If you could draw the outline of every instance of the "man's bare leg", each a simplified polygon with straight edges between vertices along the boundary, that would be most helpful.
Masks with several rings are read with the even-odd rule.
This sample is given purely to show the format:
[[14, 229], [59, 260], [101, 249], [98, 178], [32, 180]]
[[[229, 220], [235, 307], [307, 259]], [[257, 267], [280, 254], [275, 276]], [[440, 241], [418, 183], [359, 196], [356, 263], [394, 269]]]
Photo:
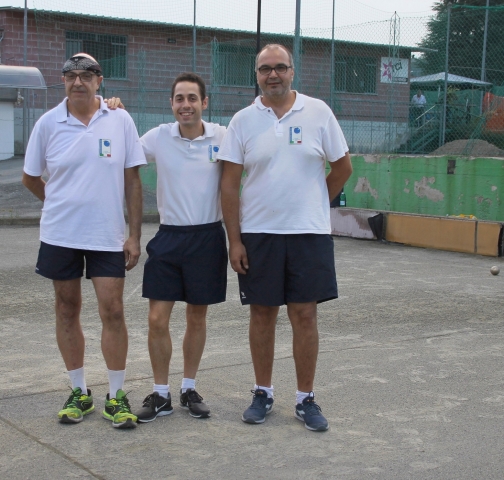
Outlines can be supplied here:
[[287, 306], [287, 311], [293, 330], [293, 354], [295, 363], [297, 380], [297, 387], [299, 391], [306, 392], [311, 392], [313, 388], [318, 352], [319, 340], [317, 324], [317, 305], [315, 301], [310, 303], [289, 303]]
[[66, 367], [68, 371], [78, 369], [83, 367], [84, 361], [85, 341], [80, 321], [80, 314], [82, 301], [81, 292], [81, 278], [63, 281], [53, 281], [55, 293], [56, 335], [57, 343]]
[[168, 385], [169, 365], [172, 353], [172, 343], [169, 328], [169, 322], [172, 310], [175, 302], [162, 301], [149, 299], [149, 323], [148, 346], [155, 384], [164, 385]]
[[288, 303], [287, 308], [293, 331], [293, 353], [295, 362], [298, 388], [296, 395], [296, 408], [295, 415], [297, 419], [303, 421], [306, 428], [312, 431], [324, 431], [328, 429], [329, 425], [320, 408], [315, 402], [313, 391], [313, 387], [318, 354], [319, 340], [317, 324], [317, 305], [315, 301], [310, 303]]
[[102, 351], [108, 370], [121, 371], [125, 370], [128, 347], [128, 334], [124, 316], [123, 300], [124, 278], [100, 277], [94, 277], [92, 280], [98, 300], [99, 312], [103, 324], [101, 343]]
[[112, 421], [115, 428], [136, 428], [137, 417], [132, 413], [124, 391], [126, 360], [128, 349], [128, 334], [125, 321], [123, 304], [124, 278], [104, 277], [93, 277], [92, 280], [98, 300], [99, 313], [102, 321], [102, 337], [101, 341], [102, 351], [108, 369], [109, 387], [109, 396], [105, 404], [103, 416]]
[[[82, 299], [81, 294], [81, 278], [63, 281], [53, 281], [55, 293], [56, 333], [57, 343], [72, 383], [72, 394], [57, 415], [61, 423], [80, 423], [84, 416], [94, 411], [94, 406], [87, 396], [84, 401], [82, 395], [88, 395], [83, 365], [84, 361], [85, 341], [80, 321], [80, 315]], [[80, 388], [80, 392], [75, 388]]]
[[206, 321], [207, 305], [199, 305], [187, 304], [186, 313], [186, 330], [183, 343], [184, 365], [184, 377], [182, 381], [180, 402], [182, 407], [188, 409], [190, 415], [195, 418], [208, 418], [210, 415], [210, 410], [207, 405], [203, 402], [203, 398], [196, 392], [195, 386], [195, 379], [204, 349], [206, 340]]
[[276, 319], [278, 315], [279, 307], [274, 307], [258, 305], [250, 305], [250, 316], [249, 339], [252, 359], [255, 373], [256, 383], [259, 386], [271, 387], [274, 353], [276, 323]]
[[206, 340], [206, 321], [207, 305], [197, 305], [187, 304], [186, 313], [186, 320], [187, 324], [183, 344], [184, 366], [184, 378], [195, 379], [204, 349]]
[[242, 421], [252, 424], [260, 424], [264, 422], [266, 415], [272, 411], [273, 399], [272, 376], [274, 353], [276, 323], [279, 307], [275, 307], [258, 305], [250, 305], [250, 314], [249, 340], [257, 387], [259, 387], [255, 392], [251, 405], [246, 409], [242, 416]]
[[172, 310], [175, 302], [171, 301], [164, 301], [149, 299], [149, 318], [148, 345], [154, 380], [155, 391], [147, 396], [144, 401], [141, 409], [136, 412], [138, 422], [143, 423], [151, 422], [159, 416], [163, 416], [171, 414], [173, 410], [168, 382], [169, 372], [169, 365], [171, 360], [172, 350], [172, 343], [169, 328], [169, 322]]

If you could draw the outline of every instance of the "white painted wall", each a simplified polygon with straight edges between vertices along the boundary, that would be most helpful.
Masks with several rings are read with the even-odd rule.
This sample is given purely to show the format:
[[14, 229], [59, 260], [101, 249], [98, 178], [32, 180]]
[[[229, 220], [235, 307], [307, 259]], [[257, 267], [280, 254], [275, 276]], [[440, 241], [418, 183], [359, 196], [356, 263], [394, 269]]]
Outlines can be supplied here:
[[13, 157], [14, 153], [14, 106], [12, 102], [0, 102], [0, 160], [4, 160]]

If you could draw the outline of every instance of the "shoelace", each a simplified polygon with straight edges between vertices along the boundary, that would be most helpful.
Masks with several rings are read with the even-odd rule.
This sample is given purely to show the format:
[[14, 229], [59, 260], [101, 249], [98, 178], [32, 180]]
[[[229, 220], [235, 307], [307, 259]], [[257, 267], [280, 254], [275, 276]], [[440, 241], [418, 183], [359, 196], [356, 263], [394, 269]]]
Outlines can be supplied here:
[[82, 396], [82, 392], [79, 394], [75, 391], [72, 389], [71, 388], [72, 392], [70, 395], [70, 396], [66, 402], [64, 408], [71, 407], [76, 407], [76, 403], [78, 399]]
[[120, 411], [129, 413], [131, 412], [131, 408], [129, 404], [129, 400], [127, 398], [126, 394], [120, 399], [116, 399], [117, 402], [120, 408]]
[[254, 394], [251, 407], [254, 408], [264, 408], [266, 404], [268, 399], [267, 395], [261, 396], [256, 395], [255, 390], [250, 390], [252, 391], [250, 392]]
[[150, 407], [154, 405], [155, 403], [154, 396], [153, 392], [152, 394], [150, 394], [144, 399], [143, 403], [143, 407]]
[[188, 401], [189, 401], [192, 403], [201, 403], [203, 399], [195, 390], [190, 390], [192, 391], [187, 392]]
[[321, 409], [319, 405], [313, 400], [309, 400], [305, 402], [303, 402], [303, 404], [305, 415], [318, 415], [321, 411]]

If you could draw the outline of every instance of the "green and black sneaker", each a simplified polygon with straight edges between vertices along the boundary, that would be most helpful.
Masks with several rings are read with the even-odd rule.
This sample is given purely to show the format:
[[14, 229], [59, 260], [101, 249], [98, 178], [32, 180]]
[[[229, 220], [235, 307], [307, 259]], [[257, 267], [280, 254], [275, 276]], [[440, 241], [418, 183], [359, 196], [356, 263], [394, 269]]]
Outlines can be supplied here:
[[136, 428], [137, 416], [131, 413], [131, 409], [127, 398], [127, 394], [121, 389], [117, 391], [115, 398], [110, 399], [108, 393], [106, 397], [105, 408], [103, 412], [104, 419], [105, 418], [112, 421], [113, 427], [122, 429], [127, 428]]
[[62, 410], [59, 411], [58, 416], [61, 423], [79, 423], [83, 420], [83, 416], [93, 412], [95, 409], [90, 389], [87, 389], [87, 395], [82, 393], [81, 388], [77, 387], [72, 390], [71, 395], [65, 403]]

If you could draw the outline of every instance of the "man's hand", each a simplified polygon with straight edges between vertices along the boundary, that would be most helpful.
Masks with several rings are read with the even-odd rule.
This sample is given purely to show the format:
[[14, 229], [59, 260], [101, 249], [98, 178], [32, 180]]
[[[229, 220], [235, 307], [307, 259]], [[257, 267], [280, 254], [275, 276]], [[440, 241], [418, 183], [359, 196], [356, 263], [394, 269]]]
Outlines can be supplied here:
[[126, 241], [123, 248], [125, 256], [126, 271], [133, 269], [137, 265], [141, 252], [140, 246], [140, 242], [137, 238], [129, 237]]
[[114, 110], [118, 108], [123, 109], [125, 109], [125, 107], [121, 101], [119, 97], [113, 97], [109, 99], [104, 99], [104, 104], [105, 102], [110, 110]]
[[247, 254], [246, 249], [242, 242], [234, 244], [230, 244], [229, 253], [229, 257], [231, 265], [233, 269], [236, 273], [242, 274], [246, 274], [249, 267]]

